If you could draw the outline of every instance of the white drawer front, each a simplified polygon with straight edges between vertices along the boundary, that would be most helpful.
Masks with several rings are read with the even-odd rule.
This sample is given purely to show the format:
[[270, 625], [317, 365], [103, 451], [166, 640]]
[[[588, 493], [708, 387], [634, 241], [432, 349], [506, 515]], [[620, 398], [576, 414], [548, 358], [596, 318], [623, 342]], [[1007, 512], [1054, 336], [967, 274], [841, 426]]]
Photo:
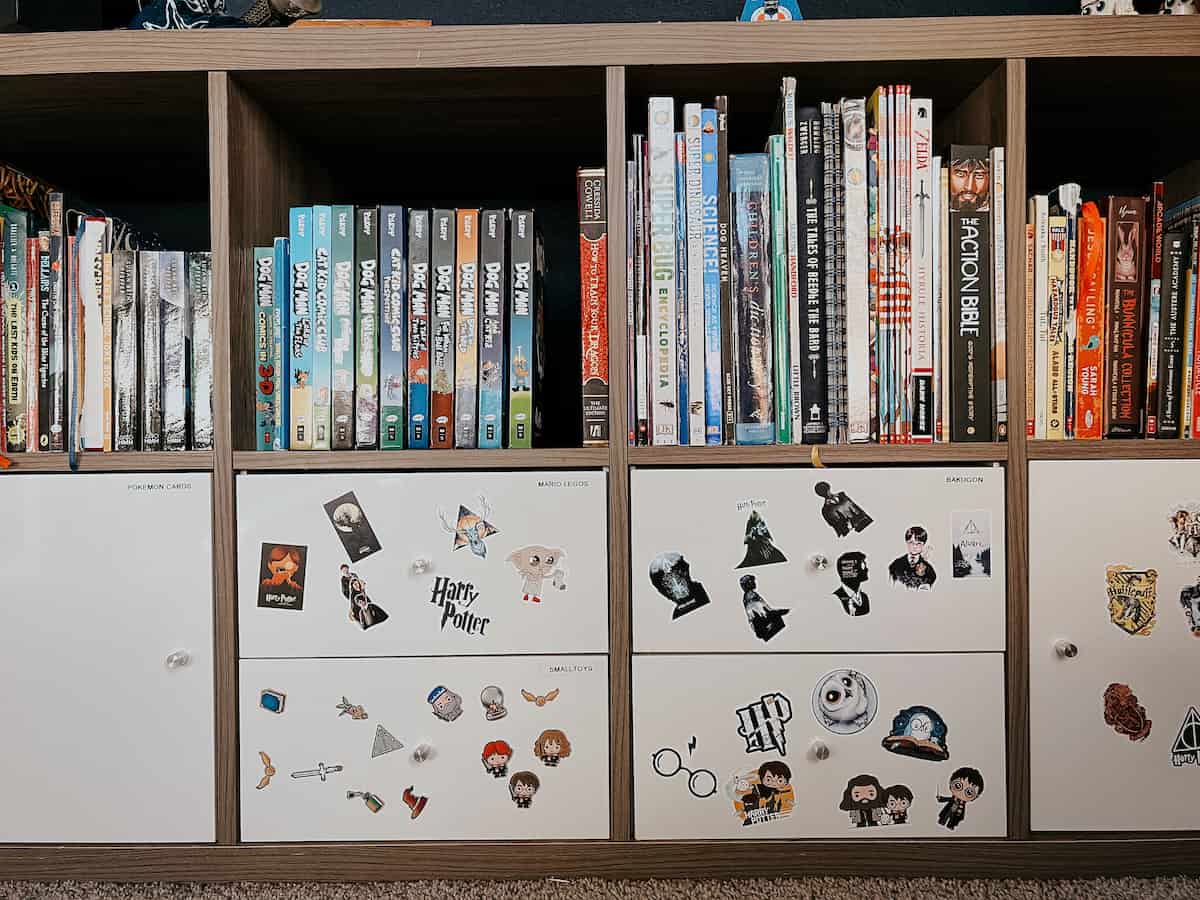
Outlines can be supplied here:
[[[839, 469], [637, 470], [632, 473], [632, 577], [635, 650], [646, 652], [797, 651], [826, 652], [1002, 650], [1005, 645], [1004, 470], [996, 467], [965, 468]], [[908, 562], [910, 528], [913, 539], [927, 538], [915, 564]], [[956, 543], [975, 561], [955, 568], [953, 560]], [[812, 564], [815, 556], [828, 561], [822, 570]]]
[[[292, 660], [245, 660], [240, 667], [241, 837], [247, 841], [601, 839], [609, 837], [608, 673], [606, 656], [432, 659]], [[485, 768], [484, 753], [490, 743], [502, 741], [513, 752], [501, 777]], [[535, 746], [546, 731], [563, 735], [557, 765], [548, 765], [535, 754]], [[489, 688], [499, 688], [506, 715], [489, 720], [481, 696]], [[511, 792], [528, 790], [532, 772], [538, 785], [527, 807], [519, 808]], [[447, 719], [436, 716], [428, 695], [439, 686], [447, 690], [437, 696]], [[422, 742], [432, 747], [431, 758], [416, 763], [411, 754]], [[265, 703], [283, 711], [264, 709], [262, 691], [271, 691]]]
[[475, 655], [534, 652], [605, 652], [608, 646], [607, 497], [603, 471], [322, 475], [254, 475], [238, 477], [240, 653], [242, 657], [417, 655]]
[[[1108, 461], [1100, 462], [1034, 462], [1030, 474], [1031, 826], [1036, 830], [1180, 830], [1200, 827], [1200, 756], [1192, 748], [1200, 749], [1200, 633], [1192, 630], [1200, 624], [1200, 537], [1200, 463], [1183, 461]], [[1180, 517], [1180, 536], [1176, 538], [1175, 517], [1181, 511], [1197, 522], [1195, 530]], [[1077, 647], [1075, 658], [1059, 656], [1058, 642]], [[1194, 622], [1181, 600], [1181, 595], [1197, 613]], [[1118, 566], [1127, 566], [1132, 575], [1113, 570]]]
[[[638, 839], [999, 837], [1006, 833], [1003, 654], [855, 655], [730, 654], [717, 656], [637, 656], [633, 663], [635, 830]], [[964, 767], [974, 770], [985, 790], [962, 805], [963, 818], [952, 830], [938, 823], [955, 774]], [[889, 822], [880, 804], [902, 805], [909, 794], [906, 822]], [[824, 721], [826, 703], [818, 699], [822, 722], [814, 710], [814, 691], [818, 698], [837, 695]], [[969, 774], [956, 786], [964, 796], [976, 774]], [[858, 807], [842, 809], [848, 791]], [[773, 792], [756, 785], [760, 775], [764, 784], [773, 778]], [[850, 678], [850, 700], [846, 701], [842, 678]], [[816, 758], [819, 747], [829, 750], [826, 760]]]

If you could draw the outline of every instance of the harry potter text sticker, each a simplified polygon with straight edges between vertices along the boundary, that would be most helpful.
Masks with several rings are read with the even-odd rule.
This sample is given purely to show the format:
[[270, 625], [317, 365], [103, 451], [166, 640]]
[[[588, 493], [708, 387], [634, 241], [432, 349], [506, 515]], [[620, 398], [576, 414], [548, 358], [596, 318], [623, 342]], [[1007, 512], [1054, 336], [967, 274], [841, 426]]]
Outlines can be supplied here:
[[269, 689], [265, 689], [260, 692], [259, 707], [266, 711], [275, 714], [283, 714], [286, 702], [286, 694], [279, 691]]
[[349, 620], [359, 626], [364, 631], [387, 620], [390, 616], [380, 607], [371, 601], [367, 593], [366, 582], [343, 563], [340, 567], [340, 580], [342, 593], [349, 603]]
[[1193, 766], [1200, 765], [1200, 714], [1194, 706], [1190, 706], [1172, 747], [1172, 763], [1173, 767]]
[[938, 824], [952, 831], [965, 819], [967, 805], [978, 799], [984, 791], [984, 778], [978, 770], [970, 767], [961, 767], [952, 773], [948, 787], [948, 795], [942, 795], [940, 788], [936, 796], [937, 802], [944, 804], [938, 815]]
[[829, 673], [818, 681], [812, 695], [812, 708], [814, 716], [826, 729], [836, 734], [846, 735], [858, 733], [867, 727], [877, 714], [878, 695], [874, 684], [864, 673], [849, 669], [838, 669]]
[[508, 712], [504, 704], [504, 693], [498, 686], [490, 685], [481, 690], [480, 700], [485, 712], [486, 721], [496, 721], [507, 716]]
[[343, 695], [340, 702], [336, 707], [339, 711], [338, 718], [349, 715], [352, 720], [365, 720], [370, 718], [362, 705], [352, 704], [347, 697]]
[[415, 786], [411, 785], [404, 790], [402, 797], [404, 803], [410, 810], [410, 819], [414, 820], [419, 817], [426, 807], [429, 801], [429, 797], [417, 795], [414, 790]]
[[512, 747], [504, 740], [491, 740], [483, 747], [481, 759], [486, 772], [497, 779], [507, 777], [508, 771], [508, 764], [512, 757], [513, 753]]
[[909, 810], [914, 796], [910, 788], [899, 784], [884, 788], [875, 775], [861, 774], [850, 779], [845, 788], [838, 808], [848, 814], [851, 827], [859, 828], [907, 824]]
[[262, 790], [269, 786], [273, 777], [278, 773], [272, 762], [270, 757], [265, 751], [259, 751], [260, 760], [263, 766], [263, 775], [256, 787], [257, 790]]
[[441, 610], [440, 630], [444, 631], [448, 625], [457, 630], [469, 635], [483, 636], [491, 618], [483, 617], [470, 609], [479, 598], [479, 592], [473, 583], [462, 581], [455, 581], [445, 576], [439, 576], [435, 579], [431, 592], [430, 603]]
[[462, 697], [444, 686], [439, 685], [432, 690], [426, 699], [431, 706], [433, 714], [438, 718], [449, 723], [455, 721], [462, 713]]
[[819, 481], [814, 487], [815, 494], [822, 499], [822, 517], [838, 537], [846, 537], [852, 530], [859, 534], [873, 522], [872, 518], [854, 501], [846, 493], [832, 490], [828, 481]]
[[1119, 734], [1127, 736], [1130, 741], [1144, 741], [1150, 734], [1152, 722], [1147, 716], [1146, 711], [1140, 704], [1136, 695], [1127, 684], [1111, 683], [1105, 690], [1103, 696], [1104, 721]]
[[534, 797], [540, 788], [540, 781], [537, 775], [528, 771], [522, 771], [514, 774], [509, 781], [510, 796], [518, 809], [526, 809], [530, 808]]
[[544, 586], [548, 579], [552, 588], [562, 591], [567, 590], [566, 573], [563, 566], [564, 552], [560, 549], [537, 545], [528, 545], [512, 552], [507, 559], [523, 579], [522, 588], [524, 603], [541, 603]]
[[658, 555], [652, 561], [649, 568], [649, 577], [652, 584], [659, 593], [675, 605], [672, 616], [673, 621], [708, 604], [710, 600], [702, 583], [692, 579], [689, 564], [679, 552], [669, 551]]
[[353, 492], [349, 492], [324, 504], [324, 509], [336, 531], [351, 561], [357, 562], [379, 551], [381, 546], [362, 508]]
[[948, 760], [950, 755], [946, 739], [948, 728], [942, 716], [930, 707], [918, 705], [901, 709], [893, 719], [891, 732], [882, 741], [883, 748], [899, 755], [938, 762]]
[[933, 567], [926, 555], [928, 539], [928, 531], [922, 525], [913, 525], [906, 529], [904, 536], [906, 552], [894, 560], [889, 566], [889, 574], [892, 581], [910, 590], [931, 590], [937, 577]]
[[307, 547], [298, 545], [265, 543], [261, 545], [260, 581], [257, 604], [259, 608], [302, 610], [303, 606], [306, 569]]
[[570, 742], [564, 732], [558, 729], [547, 729], [542, 732], [533, 744], [533, 752], [547, 767], [557, 767], [562, 760], [567, 758], [571, 755], [572, 749]]
[[1113, 624], [1130, 635], [1137, 636], [1150, 636], [1156, 623], [1156, 587], [1158, 574], [1156, 570], [1134, 570], [1125, 565], [1106, 566], [1106, 576], [1109, 614]]
[[952, 565], [952, 578], [991, 578], [991, 510], [958, 510], [951, 513]]
[[771, 760], [748, 772], [735, 774], [727, 784], [726, 792], [732, 802], [734, 813], [746, 827], [784, 818], [791, 814], [795, 801], [794, 792], [790, 782], [792, 775], [789, 765], [780, 760]]
[[[705, 799], [717, 793], [717, 780], [715, 774], [707, 768], [694, 769], [684, 766], [680, 753], [672, 748], [668, 747], [657, 750], [652, 758], [652, 768], [659, 777], [671, 778], [682, 771], [688, 774], [688, 792], [697, 799]], [[689, 755], [695, 747], [694, 737], [689, 745]]]
[[764, 695], [758, 700], [736, 710], [739, 723], [737, 732], [745, 741], [747, 753], [776, 751], [782, 756], [786, 756], [786, 747], [785, 724], [792, 719], [791, 701], [784, 694], [776, 692]]
[[859, 551], [850, 551], [840, 555], [836, 561], [836, 572], [841, 583], [833, 593], [840, 602], [845, 613], [851, 616], [863, 616], [870, 613], [869, 595], [862, 588], [862, 584], [868, 580], [869, 574], [866, 555]]
[[437, 513], [442, 528], [448, 533], [453, 535], [453, 551], [469, 546], [473, 554], [481, 558], [486, 558], [487, 550], [485, 539], [499, 532], [487, 519], [491, 514], [491, 506], [482, 494], [478, 499], [480, 512], [477, 513], [463, 505], [459, 505], [457, 521], [452, 525], [439, 506]]
[[385, 806], [384, 801], [375, 794], [368, 791], [347, 791], [346, 796], [347, 799], [362, 798], [367, 809], [373, 813], [377, 813]]
[[1194, 637], [1200, 637], [1200, 580], [1197, 584], [1186, 586], [1180, 592], [1180, 603], [1184, 611], [1188, 625]]
[[786, 556], [772, 543], [772, 537], [765, 521], [756, 509], [752, 509], [746, 524], [744, 541], [745, 553], [743, 560], [735, 568], [742, 568], [787, 562]]
[[783, 617], [791, 611], [787, 609], [776, 609], [771, 607], [757, 591], [757, 581], [754, 575], [747, 574], [740, 578], [739, 583], [743, 592], [743, 604], [748, 623], [754, 635], [764, 642], [767, 642], [786, 627]]
[[1187, 560], [1196, 560], [1200, 555], [1200, 503], [1193, 502], [1177, 506], [1171, 513], [1169, 519], [1171, 527], [1169, 545]]
[[521, 691], [522, 696], [526, 701], [534, 703], [538, 707], [542, 707], [556, 699], [559, 695], [561, 689], [555, 688], [543, 695], [538, 695], [523, 689]]
[[376, 758], [404, 748], [404, 744], [387, 730], [382, 724], [378, 724], [376, 730], [372, 746], [371, 754], [371, 758]]

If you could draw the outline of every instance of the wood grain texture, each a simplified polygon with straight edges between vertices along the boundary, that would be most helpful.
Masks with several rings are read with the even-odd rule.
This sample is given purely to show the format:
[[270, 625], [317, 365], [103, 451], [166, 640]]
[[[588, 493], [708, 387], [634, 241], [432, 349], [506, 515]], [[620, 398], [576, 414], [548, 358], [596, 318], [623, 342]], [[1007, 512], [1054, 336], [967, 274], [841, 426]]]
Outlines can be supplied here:
[[[888, 445], [868, 444], [817, 446], [819, 460], [826, 465], [948, 464], [1002, 462], [1008, 458], [1008, 449], [1004, 443], [958, 443], [926, 445]], [[636, 466], [752, 466], [775, 465], [805, 466], [812, 465], [813, 445], [767, 445], [763, 446], [662, 446], [634, 447], [628, 449], [630, 464]]]
[[[162, 451], [158, 452], [128, 452], [116, 453], [84, 452], [79, 455], [79, 472], [166, 472], [211, 471], [214, 467], [214, 454], [209, 451], [191, 451], [171, 452]], [[37, 453], [13, 453], [7, 457], [12, 463], [11, 468], [0, 471], [0, 479], [8, 474], [35, 473], [65, 473], [71, 471], [65, 453]]]
[[[1001, 62], [940, 122], [935, 137], [935, 148], [955, 144], [996, 146], [1003, 144], [1007, 125], [1005, 100], [1007, 75], [1005, 62]], [[914, 90], [924, 87], [914, 82]]]
[[609, 453], [607, 447], [518, 450], [427, 450], [405, 451], [289, 451], [267, 452], [241, 451], [233, 454], [234, 471], [315, 472], [360, 471], [444, 471], [485, 469], [504, 470], [525, 470], [579, 468], [600, 468], [609, 464]]
[[1200, 459], [1200, 440], [1164, 439], [1133, 439], [1129, 440], [1110, 440], [1028, 441], [1028, 458], [1032, 460], [1078, 460], [1099, 459], [1106, 460], [1149, 459]]
[[1127, 56], [1193, 56], [1200, 53], [1200, 20], [1169, 17], [998, 16], [994, 17], [822, 20], [782, 26], [715, 22], [584, 25], [441, 26], [424, 29], [269, 29], [148, 33], [124, 31], [0, 36], [0, 74], [236, 70], [314, 70], [396, 68], [441, 68], [600, 65], [648, 65], [878, 60], [995, 59], [1014, 57]]

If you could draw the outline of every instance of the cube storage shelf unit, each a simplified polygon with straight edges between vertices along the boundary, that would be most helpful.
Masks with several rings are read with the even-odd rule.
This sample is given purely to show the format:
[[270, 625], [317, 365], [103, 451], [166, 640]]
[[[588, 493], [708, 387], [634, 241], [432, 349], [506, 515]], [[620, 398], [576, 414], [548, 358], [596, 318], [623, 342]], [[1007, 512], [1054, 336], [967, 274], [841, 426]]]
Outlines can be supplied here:
[[[285, 880], [578, 876], [680, 877], [802, 874], [1101, 875], [1200, 871], [1194, 832], [1033, 832], [1030, 815], [1030, 461], [1200, 459], [1200, 442], [1153, 441], [1046, 444], [1024, 437], [1024, 316], [1013, 314], [1023, 297], [1025, 196], [1070, 177], [1129, 178], [1126, 188], [1139, 188], [1196, 147], [1190, 90], [1200, 53], [1200, 20], [1164, 18], [1021, 17], [808, 22], [789, 27], [719, 23], [175, 33], [0, 36], [0, 156], [154, 226], [175, 246], [213, 248], [216, 449], [211, 453], [84, 456], [83, 472], [198, 473], [211, 481], [213, 615], [213, 843], [0, 844], [0, 879]], [[414, 203], [513, 202], [511, 190], [545, 211], [552, 241], [574, 244], [574, 166], [606, 164], [610, 173], [623, 172], [629, 131], [639, 128], [649, 94], [731, 95], [734, 149], [761, 141], [784, 73], [796, 74], [805, 98], [842, 96], [889, 80], [909, 82], [935, 99], [937, 140], [1000, 144], [1007, 147], [1008, 357], [1010, 436], [1008, 443], [919, 447], [799, 447], [629, 448], [621, 438], [606, 448], [578, 448], [569, 423], [552, 432], [553, 448], [532, 451], [257, 453], [250, 451], [248, 278], [251, 249], [284, 229], [287, 206], [328, 197], [363, 202], [392, 196]], [[1003, 466], [1006, 532], [1003, 745], [991, 748], [1006, 762], [1005, 838], [874, 840], [866, 852], [855, 840], [634, 840], [633, 675], [631, 473], [736, 467], [803, 466], [857, 467]], [[239, 699], [237, 473], [443, 472], [583, 470], [606, 476], [608, 546], [609, 840], [541, 840], [530, 853], [503, 842], [248, 844], [239, 828]], [[549, 398], [562, 424], [576, 420], [577, 276], [566, 265], [551, 290], [550, 336], [563, 335]], [[610, 370], [624, 373], [624, 219], [610, 221]], [[66, 461], [38, 455], [19, 458], [8, 478], [56, 478]], [[626, 435], [626, 386], [618, 375], [612, 385], [611, 434]], [[1107, 140], [1132, 120], [1139, 124], [1138, 142]], [[677, 656], [640, 659], [643, 668], [686, 666]], [[624, 208], [622, 180], [611, 178], [609, 209]], [[1133, 115], [1115, 113], [1106, 98], [1125, 105]], [[999, 629], [978, 648], [994, 650]], [[95, 133], [102, 152], [82, 144]]]

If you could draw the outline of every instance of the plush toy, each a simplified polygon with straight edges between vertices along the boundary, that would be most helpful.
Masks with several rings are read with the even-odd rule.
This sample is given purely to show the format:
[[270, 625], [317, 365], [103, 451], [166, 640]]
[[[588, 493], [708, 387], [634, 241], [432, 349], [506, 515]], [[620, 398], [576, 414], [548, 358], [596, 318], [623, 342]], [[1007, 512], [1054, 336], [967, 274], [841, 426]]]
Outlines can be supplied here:
[[1081, 0], [1081, 14], [1086, 15], [1138, 15], [1137, 11], [1132, 0]]
[[1200, 10], [1197, 6], [1196, 0], [1164, 0], [1160, 14], [1171, 15], [1193, 15], [1200, 14]]
[[323, 0], [254, 0], [250, 8], [240, 17], [226, 15], [226, 0], [139, 0], [139, 12], [127, 27], [142, 30], [188, 30], [202, 28], [226, 27], [285, 26], [298, 18], [320, 14]]

